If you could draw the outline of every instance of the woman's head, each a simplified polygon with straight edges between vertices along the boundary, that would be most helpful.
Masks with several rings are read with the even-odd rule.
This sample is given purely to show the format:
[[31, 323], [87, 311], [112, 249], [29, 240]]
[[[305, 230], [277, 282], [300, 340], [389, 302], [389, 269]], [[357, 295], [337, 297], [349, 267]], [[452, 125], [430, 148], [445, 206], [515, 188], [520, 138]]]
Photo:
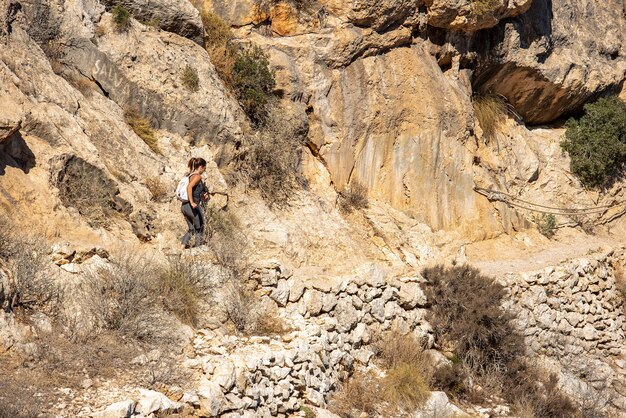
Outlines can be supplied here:
[[207, 163], [206, 162], [203, 158], [198, 158], [194, 157], [189, 160], [188, 165], [190, 172], [194, 172], [198, 170], [200, 168], [206, 168]]

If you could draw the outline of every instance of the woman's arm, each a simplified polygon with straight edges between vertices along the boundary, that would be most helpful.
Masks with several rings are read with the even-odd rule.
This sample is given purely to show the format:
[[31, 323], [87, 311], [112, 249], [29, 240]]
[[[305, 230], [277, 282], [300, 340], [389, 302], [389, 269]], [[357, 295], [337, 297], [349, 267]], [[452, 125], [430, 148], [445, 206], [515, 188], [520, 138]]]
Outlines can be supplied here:
[[190, 204], [192, 208], [196, 208], [197, 206], [193, 199], [193, 189], [201, 180], [201, 175], [197, 174], [192, 174], [194, 175], [191, 175], [189, 183], [187, 187], [187, 193], [189, 200]]

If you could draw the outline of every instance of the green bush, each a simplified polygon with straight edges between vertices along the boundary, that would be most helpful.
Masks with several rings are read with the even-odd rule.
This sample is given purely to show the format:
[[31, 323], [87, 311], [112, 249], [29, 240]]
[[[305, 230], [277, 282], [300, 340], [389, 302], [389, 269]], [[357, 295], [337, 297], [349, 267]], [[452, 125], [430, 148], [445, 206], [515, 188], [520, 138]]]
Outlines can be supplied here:
[[181, 78], [181, 82], [185, 88], [192, 92], [197, 92], [199, 89], [199, 82], [200, 82], [198, 74], [195, 68], [194, 68], [189, 65], [187, 65], [183, 71]]
[[555, 234], [556, 230], [556, 219], [555, 215], [551, 214], [542, 214], [542, 216], [535, 218], [535, 222], [537, 226], [539, 232], [547, 238], [551, 238]]
[[254, 124], [261, 125], [266, 121], [268, 114], [268, 107], [275, 84], [274, 73], [270, 70], [268, 57], [259, 47], [255, 46], [254, 47], [243, 49], [238, 52], [233, 69], [233, 86], [237, 97], [245, 112]]
[[580, 180], [582, 184], [588, 187], [598, 187], [607, 186], [620, 172], [626, 162], [626, 104], [617, 97], [600, 98], [597, 102], [584, 105], [585, 114], [578, 120], [571, 118], [566, 124], [565, 138], [561, 143], [562, 149], [568, 153], [571, 159], [570, 169]]
[[127, 9], [120, 5], [116, 5], [111, 12], [113, 16], [113, 22], [117, 31], [122, 32], [127, 31], [130, 27], [131, 21], [131, 17], [130, 13]]

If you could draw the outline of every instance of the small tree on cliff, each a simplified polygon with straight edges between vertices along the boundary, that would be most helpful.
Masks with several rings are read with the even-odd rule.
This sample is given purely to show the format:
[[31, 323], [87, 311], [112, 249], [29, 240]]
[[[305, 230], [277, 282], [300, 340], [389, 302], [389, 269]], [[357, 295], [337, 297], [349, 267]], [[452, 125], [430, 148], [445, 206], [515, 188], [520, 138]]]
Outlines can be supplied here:
[[561, 143], [561, 148], [571, 156], [570, 169], [586, 187], [600, 187], [605, 186], [621, 172], [626, 162], [626, 104], [617, 97], [600, 98], [597, 102], [584, 105], [585, 115], [578, 120], [574, 119], [567, 120], [565, 138]]

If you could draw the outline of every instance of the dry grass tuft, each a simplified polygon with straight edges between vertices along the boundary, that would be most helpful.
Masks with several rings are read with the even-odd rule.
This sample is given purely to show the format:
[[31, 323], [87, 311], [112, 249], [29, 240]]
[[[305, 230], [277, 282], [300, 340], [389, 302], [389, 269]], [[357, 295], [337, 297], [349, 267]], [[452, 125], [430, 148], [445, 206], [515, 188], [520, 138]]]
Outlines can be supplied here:
[[199, 89], [200, 80], [196, 69], [189, 65], [187, 65], [184, 69], [181, 77], [181, 81], [184, 87], [191, 92], [197, 92]]
[[412, 411], [424, 404], [430, 395], [430, 389], [424, 375], [423, 370], [419, 365], [412, 363], [402, 363], [388, 371], [387, 375], [383, 380], [383, 397], [389, 404], [394, 406], [398, 409], [406, 411]]
[[151, 177], [146, 180], [146, 186], [150, 192], [152, 197], [152, 200], [156, 202], [160, 202], [166, 199], [168, 195], [168, 189], [161, 179], [160, 177]]
[[142, 117], [136, 109], [130, 109], [125, 112], [125, 118], [127, 123], [132, 129], [148, 146], [151, 150], [157, 154], [161, 154], [161, 151], [158, 146], [158, 141], [154, 130], [148, 120]]
[[230, 26], [225, 21], [215, 14], [208, 12], [204, 12], [201, 14], [205, 29], [205, 47], [220, 78], [227, 86], [233, 86], [233, 71], [237, 55], [237, 49], [229, 43], [233, 36]]
[[493, 139], [507, 119], [508, 111], [507, 103], [503, 97], [498, 95], [491, 94], [487, 95], [479, 95], [474, 97], [472, 102], [475, 116], [483, 132], [483, 138], [486, 144]]
[[161, 296], [161, 302], [166, 310], [175, 314], [178, 319], [182, 322], [193, 326], [197, 325], [201, 311], [201, 304], [211, 296], [213, 291], [208, 270], [204, 268], [202, 264], [190, 262], [179, 257], [170, 258], [168, 265], [159, 270], [156, 279], [155, 287], [154, 291]]
[[355, 181], [347, 188], [346, 188], [338, 194], [338, 201], [340, 209], [345, 213], [349, 213], [356, 210], [366, 209], [369, 205], [367, 194], [367, 188], [362, 183]]
[[384, 399], [382, 395], [381, 378], [371, 373], [356, 372], [352, 377], [342, 384], [340, 388], [334, 395], [329, 405], [331, 410], [342, 417], [351, 418], [356, 418], [360, 417], [364, 414], [369, 417], [376, 416], [381, 413], [384, 408]]

